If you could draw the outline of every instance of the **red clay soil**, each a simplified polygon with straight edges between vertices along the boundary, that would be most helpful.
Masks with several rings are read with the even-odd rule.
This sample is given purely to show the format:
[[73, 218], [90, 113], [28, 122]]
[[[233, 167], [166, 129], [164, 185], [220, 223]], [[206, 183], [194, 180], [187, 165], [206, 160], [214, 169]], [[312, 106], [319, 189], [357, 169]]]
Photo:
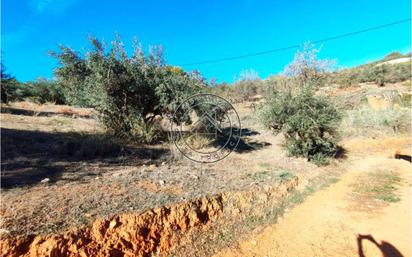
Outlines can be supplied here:
[[151, 210], [140, 214], [122, 214], [106, 219], [98, 219], [90, 226], [60, 234], [31, 236], [23, 238], [7, 239], [0, 241], [1, 256], [136, 256], [151, 256], [155, 253], [165, 257], [169, 251], [178, 245], [191, 230], [198, 229], [207, 229], [208, 225], [218, 218], [226, 218], [231, 221], [233, 213], [247, 213], [251, 210], [255, 212], [262, 207], [275, 204], [297, 186], [298, 182], [296, 177], [276, 187], [269, 187], [259, 191], [229, 192], [208, 198], [204, 197], [197, 200]]

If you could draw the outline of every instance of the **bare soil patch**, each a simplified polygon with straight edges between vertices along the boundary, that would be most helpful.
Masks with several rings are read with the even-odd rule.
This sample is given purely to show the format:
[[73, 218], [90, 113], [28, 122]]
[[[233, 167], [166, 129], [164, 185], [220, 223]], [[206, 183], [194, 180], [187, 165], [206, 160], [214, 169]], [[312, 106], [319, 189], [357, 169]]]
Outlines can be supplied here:
[[126, 145], [107, 136], [96, 120], [88, 118], [58, 116], [31, 116], [6, 113], [1, 114], [2, 130], [2, 190], [1, 225], [4, 230], [2, 237], [57, 233], [86, 224], [90, 224], [96, 219], [121, 213], [138, 212], [178, 202], [235, 190], [251, 190], [279, 184], [289, 176], [297, 175], [304, 186], [306, 180], [320, 173], [330, 172], [331, 168], [319, 168], [303, 159], [286, 157], [282, 149], [282, 138], [264, 131], [258, 124], [250, 107], [240, 104], [237, 108], [244, 126], [241, 146], [227, 158], [215, 164], [200, 164], [191, 162], [185, 159], [176, 159], [172, 152], [170, 145]]
[[[91, 244], [89, 249], [96, 249], [105, 245], [105, 251], [98, 254], [134, 253], [138, 244], [142, 246], [141, 256], [149, 256], [160, 248], [165, 253], [172, 249], [172, 256], [210, 256], [222, 248], [246, 239], [250, 231], [275, 223], [284, 212], [288, 213], [294, 204], [303, 202], [304, 197], [326, 185], [336, 182], [336, 177], [346, 171], [351, 163], [358, 161], [360, 165], [365, 156], [393, 157], [395, 152], [410, 145], [410, 138], [394, 136], [386, 138], [354, 139], [343, 141], [343, 147], [349, 151], [346, 159], [335, 160], [328, 167], [319, 167], [302, 158], [288, 157], [282, 148], [283, 142], [282, 134], [276, 136], [260, 127], [253, 106], [239, 103], [236, 108], [242, 121], [243, 133], [241, 144], [238, 149], [220, 162], [213, 164], [199, 164], [182, 159], [169, 144], [154, 145], [125, 145], [105, 135], [104, 131], [93, 117], [67, 116], [63, 115], [39, 116], [5, 113], [1, 114], [2, 138], [2, 173], [1, 236], [3, 246], [12, 251], [11, 247], [19, 245], [28, 251], [28, 246], [34, 244], [34, 253], [42, 255], [39, 251], [61, 250], [66, 243], [77, 248], [70, 253], [80, 254], [80, 249], [95, 236], [91, 229], [97, 224], [108, 236]], [[152, 233], [144, 228], [136, 232], [132, 227], [139, 223], [133, 223], [140, 215], [163, 207], [184, 206], [185, 212], [174, 218], [179, 225], [190, 223], [190, 211], [197, 199], [212, 200], [214, 196], [223, 196], [227, 192], [242, 192], [241, 205], [245, 204], [257, 212], [239, 212], [240, 208], [227, 208], [234, 211], [224, 219], [211, 219], [187, 230], [179, 230], [186, 235], [176, 240], [162, 239], [163, 231], [156, 227], [167, 223], [169, 218], [157, 222]], [[280, 204], [279, 200], [262, 202], [260, 208], [248, 204], [252, 198], [249, 194], [260, 191], [258, 199], [265, 199], [273, 189], [296, 177], [300, 181], [296, 188], [301, 193], [292, 195], [288, 202]], [[137, 233], [139, 238], [131, 244], [117, 239], [128, 233]], [[116, 217], [121, 217], [121, 224], [135, 224], [112, 230], [110, 223]], [[195, 211], [198, 220], [202, 220], [202, 215]], [[401, 201], [393, 204], [403, 203], [404, 198], [400, 196]], [[115, 248], [120, 251], [107, 252]]]
[[[394, 149], [384, 149], [386, 139], [382, 139], [382, 148], [376, 148], [374, 154], [364, 151], [362, 155], [356, 154], [352, 157], [350, 147], [348, 151], [351, 161], [347, 168], [347, 172], [341, 177], [337, 183], [308, 197], [306, 201], [289, 212], [274, 225], [267, 227], [263, 231], [251, 235], [248, 239], [217, 254], [216, 257], [243, 256], [291, 256], [295, 257], [304, 256], [410, 256], [412, 238], [410, 229], [411, 223], [411, 167], [409, 162], [387, 157], [386, 152]], [[399, 138], [398, 147], [410, 141], [410, 138]], [[359, 188], [353, 185], [360, 186], [362, 182], [370, 183]], [[362, 193], [354, 198], [353, 191]], [[398, 201], [392, 201], [396, 195]], [[375, 180], [369, 180], [371, 175]], [[388, 141], [393, 143], [393, 138]], [[366, 141], [363, 145], [367, 147]], [[403, 183], [399, 183], [402, 179]]]

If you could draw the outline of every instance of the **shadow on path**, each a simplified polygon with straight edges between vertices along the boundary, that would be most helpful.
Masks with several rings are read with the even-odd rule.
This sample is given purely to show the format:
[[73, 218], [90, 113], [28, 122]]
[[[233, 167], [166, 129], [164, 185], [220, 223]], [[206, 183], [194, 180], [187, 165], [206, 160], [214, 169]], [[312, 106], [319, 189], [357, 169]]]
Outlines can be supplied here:
[[358, 234], [357, 239], [358, 251], [359, 257], [365, 257], [363, 250], [362, 244], [362, 240], [368, 240], [374, 244], [379, 248], [381, 252], [383, 257], [404, 257], [397, 248], [388, 242], [382, 240], [380, 244], [374, 239], [372, 235], [364, 235]]

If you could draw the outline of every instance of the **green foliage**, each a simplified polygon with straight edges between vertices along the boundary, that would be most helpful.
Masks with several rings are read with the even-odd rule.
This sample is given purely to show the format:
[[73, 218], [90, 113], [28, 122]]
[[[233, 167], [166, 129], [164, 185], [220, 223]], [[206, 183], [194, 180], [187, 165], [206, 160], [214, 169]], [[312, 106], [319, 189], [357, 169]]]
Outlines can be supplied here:
[[224, 83], [218, 84], [214, 83], [214, 81], [210, 84], [212, 85], [208, 90], [209, 93], [215, 94], [233, 102], [251, 101], [255, 96], [263, 93], [265, 84], [263, 80], [259, 78], [258, 74], [253, 70], [243, 70], [239, 75], [235, 82], [231, 84]]
[[208, 88], [207, 92], [213, 94], [218, 95], [228, 100], [230, 100], [232, 97], [232, 90], [233, 90], [231, 85], [225, 82], [218, 84], [212, 84], [212, 86]]
[[51, 102], [57, 104], [65, 104], [65, 98], [63, 94], [62, 88], [57, 83], [52, 80], [42, 79], [41, 78], [33, 82], [22, 83], [18, 82], [15, 78], [5, 72], [5, 67], [1, 64], [1, 102], [6, 103], [10, 101], [18, 101], [26, 99], [42, 104], [47, 102]]
[[241, 101], [250, 100], [256, 95], [261, 93], [263, 88], [263, 83], [261, 79], [259, 77], [256, 71], [252, 70], [243, 70], [240, 74], [238, 79], [232, 86], [232, 94], [233, 98], [237, 101]]
[[320, 49], [317, 48], [309, 42], [303, 45], [303, 49], [296, 52], [293, 61], [287, 65], [283, 73], [293, 81], [292, 86], [298, 89], [303, 87], [309, 83], [314, 86], [317, 87], [323, 86], [326, 80], [328, 74], [328, 70], [334, 65], [334, 61], [330, 60], [321, 60], [317, 58]]
[[165, 133], [162, 130], [161, 126], [157, 123], [156, 122], [148, 124], [149, 123], [140, 122], [142, 123], [135, 127], [131, 130], [130, 135], [139, 142], [147, 144], [153, 144], [165, 139], [166, 137]]
[[393, 83], [405, 81], [411, 78], [411, 71], [410, 67], [411, 63], [410, 61], [408, 62], [393, 64], [378, 64], [374, 63], [368, 64], [353, 68], [347, 69], [342, 70], [331, 73], [329, 79], [331, 83], [337, 84], [343, 87], [355, 85], [359, 83], [369, 82], [373, 82], [379, 85], [379, 86], [383, 86], [387, 83]]
[[261, 119], [264, 125], [276, 132], [283, 132], [286, 138], [286, 148], [291, 156], [300, 156], [305, 157], [318, 164], [322, 164], [326, 163], [326, 158], [336, 156], [338, 149], [336, 142], [336, 127], [341, 118], [341, 116], [337, 109], [323, 97], [315, 96], [313, 90], [309, 87], [304, 87], [298, 94], [294, 95], [289, 91], [279, 92], [273, 92], [262, 107], [261, 115]]
[[7, 102], [18, 100], [19, 97], [17, 93], [17, 89], [19, 88], [20, 84], [15, 78], [6, 72], [6, 68], [2, 63], [1, 66], [1, 102], [4, 103], [9, 103]]
[[293, 81], [289, 78], [283, 75], [275, 75], [277, 76], [271, 75], [264, 81], [263, 92], [265, 95], [270, 94], [272, 90], [279, 91], [283, 91], [289, 89], [293, 87]]
[[294, 174], [289, 171], [282, 171], [281, 173], [280, 171], [279, 177], [282, 182], [284, 181], [288, 181], [294, 177]]
[[392, 83], [400, 82], [408, 80], [412, 79], [411, 78], [411, 63], [409, 60], [409, 62], [387, 65], [387, 71], [385, 74], [384, 79], [385, 77], [385, 82]]
[[318, 87], [322, 85], [324, 81], [323, 77], [330, 62], [326, 60], [317, 61], [316, 56], [319, 50], [315, 49], [310, 45], [305, 45], [303, 51], [296, 54], [293, 62], [286, 67], [286, 77], [282, 77], [272, 78], [267, 87], [266, 97], [266, 101], [261, 107], [260, 117], [264, 126], [271, 129], [276, 133], [282, 132], [285, 136], [286, 140], [285, 146], [289, 154], [293, 156], [300, 156], [305, 157], [319, 165], [325, 165], [328, 161], [328, 157], [333, 157], [337, 155], [338, 151], [336, 140], [337, 133], [336, 128], [341, 118], [340, 112], [324, 97], [316, 96], [314, 90]]
[[58, 104], [65, 104], [66, 102], [61, 86], [54, 81], [50, 80], [43, 79], [39, 79], [34, 82], [29, 82], [24, 84], [18, 91], [19, 96], [23, 99], [29, 99], [37, 103], [43, 104], [47, 102]]
[[[60, 52], [51, 53], [61, 62], [55, 73], [59, 83], [62, 87], [65, 95], [70, 104], [95, 108], [101, 115], [101, 120], [105, 126], [119, 136], [133, 137], [141, 141], [152, 141], [155, 136], [151, 127], [154, 123], [155, 117], [160, 116], [171, 117], [176, 107], [180, 105], [182, 101], [191, 95], [202, 90], [205, 86], [204, 81], [198, 73], [186, 73], [182, 69], [165, 65], [161, 47], [154, 47], [146, 54], [135, 39], [133, 46], [134, 51], [131, 56], [128, 55], [119, 36], [114, 40], [111, 47], [108, 51], [104, 43], [94, 38], [89, 38], [93, 49], [82, 55], [67, 47], [60, 45]], [[190, 119], [182, 113], [175, 122], [186, 122]], [[143, 138], [150, 138], [150, 140], [142, 139]]]
[[237, 101], [241, 101], [250, 100], [256, 95], [261, 93], [263, 89], [263, 84], [262, 80], [258, 79], [252, 79], [254, 80], [248, 79], [244, 79], [237, 82], [233, 85], [233, 96]]

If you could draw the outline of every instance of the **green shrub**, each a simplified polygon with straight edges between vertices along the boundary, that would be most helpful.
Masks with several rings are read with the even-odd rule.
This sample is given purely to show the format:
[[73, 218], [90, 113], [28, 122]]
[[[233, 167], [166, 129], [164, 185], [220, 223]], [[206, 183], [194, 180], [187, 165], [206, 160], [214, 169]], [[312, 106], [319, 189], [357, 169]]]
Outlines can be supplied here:
[[161, 127], [158, 123], [155, 122], [150, 124], [147, 124], [143, 122], [142, 123], [132, 129], [131, 134], [131, 136], [139, 141], [139, 142], [147, 144], [153, 144], [165, 139], [166, 139], [166, 136]]
[[5, 65], [1, 64], [1, 103], [7, 103], [11, 101], [19, 100], [19, 96], [17, 92], [18, 88], [19, 88], [20, 84], [14, 77], [7, 73], [6, 74], [6, 70]]
[[[108, 51], [103, 43], [95, 38], [89, 38], [93, 48], [83, 56], [68, 47], [60, 46], [60, 52], [51, 53], [59, 60], [60, 64], [55, 73], [69, 103], [77, 105], [95, 108], [100, 114], [103, 124], [111, 131], [118, 135], [133, 138], [143, 142], [153, 141], [156, 137], [153, 127], [156, 116], [172, 117], [174, 110], [189, 96], [206, 88], [204, 80], [198, 72], [188, 73], [177, 67], [171, 67], [164, 63], [161, 47], [154, 47], [146, 54], [138, 43], [134, 42], [134, 51], [133, 55], [128, 55], [119, 36], [112, 44], [112, 48]], [[182, 112], [174, 121], [179, 122], [187, 122], [190, 118]]]
[[334, 60], [322, 60], [318, 59], [318, 53], [321, 51], [309, 42], [303, 45], [303, 49], [296, 52], [293, 61], [284, 68], [284, 74], [294, 82], [289, 86], [291, 90], [294, 88], [298, 90], [303, 87], [310, 83], [312, 86], [319, 87], [323, 86], [327, 80], [328, 71], [334, 64]]
[[233, 95], [236, 100], [239, 101], [251, 100], [251, 99], [262, 91], [262, 80], [258, 79], [250, 80], [248, 80], [244, 79], [246, 80], [241, 80], [236, 82], [233, 86]]
[[385, 78], [386, 82], [391, 83], [401, 82], [403, 81], [410, 80], [411, 78], [411, 63], [409, 60], [409, 62], [387, 65], [387, 73], [385, 74]]
[[275, 76], [271, 75], [264, 81], [263, 90], [263, 94], [267, 95], [271, 93], [271, 91], [283, 91], [293, 87], [293, 80], [283, 75], [277, 75]]
[[39, 79], [34, 82], [30, 82], [26, 83], [21, 87], [19, 91], [19, 95], [24, 99], [28, 98], [29, 99], [37, 103], [43, 104], [47, 102], [58, 104], [65, 104], [66, 102], [61, 86], [54, 81], [50, 80], [43, 79]]
[[252, 98], [258, 94], [261, 94], [263, 90], [263, 81], [259, 77], [256, 71], [252, 70], [243, 70], [239, 75], [238, 79], [234, 82], [230, 88], [229, 98], [235, 102], [239, 102], [247, 100], [252, 100]]
[[380, 86], [383, 86], [387, 83], [393, 83], [402, 82], [411, 79], [411, 71], [410, 67], [411, 63], [410, 61], [408, 62], [392, 64], [380, 64], [372, 63], [353, 68], [340, 70], [329, 74], [329, 82], [337, 84], [343, 87], [354, 85], [359, 84], [357, 83], [373, 82]]
[[232, 88], [229, 83], [224, 82], [223, 83], [217, 84], [215, 84], [211, 86], [207, 89], [207, 92], [213, 94], [220, 96], [226, 99], [231, 99], [232, 97]]
[[336, 128], [341, 118], [340, 112], [325, 98], [320, 96], [316, 96], [314, 90], [324, 84], [327, 69], [331, 62], [327, 60], [317, 60], [316, 57], [319, 50], [314, 48], [313, 45], [305, 44], [303, 51], [298, 51], [295, 55], [294, 61], [285, 68], [286, 78], [279, 77], [271, 82], [265, 91], [266, 101], [262, 104], [260, 116], [263, 125], [271, 129], [276, 133], [282, 132], [286, 139], [285, 145], [289, 154], [293, 156], [303, 156], [319, 165], [326, 164], [329, 157], [335, 157], [339, 149], [336, 142], [337, 136]]
[[273, 92], [267, 99], [266, 103], [262, 105], [261, 118], [264, 125], [276, 132], [283, 132], [286, 139], [286, 148], [289, 154], [293, 156], [300, 156], [308, 158], [308, 160], [313, 161], [318, 164], [325, 164], [328, 157], [333, 157], [337, 154], [338, 148], [336, 141], [336, 127], [341, 118], [341, 116], [337, 109], [323, 97], [315, 96], [313, 90], [307, 86], [294, 96], [291, 91], [277, 92]]

